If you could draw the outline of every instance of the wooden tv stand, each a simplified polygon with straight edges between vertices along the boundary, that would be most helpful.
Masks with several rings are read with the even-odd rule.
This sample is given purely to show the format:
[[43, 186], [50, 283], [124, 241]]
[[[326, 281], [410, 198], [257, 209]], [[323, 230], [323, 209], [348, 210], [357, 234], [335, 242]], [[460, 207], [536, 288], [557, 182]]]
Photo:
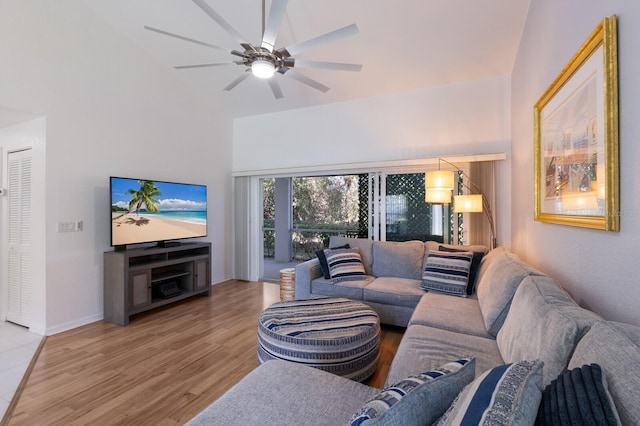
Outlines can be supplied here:
[[[130, 316], [142, 312], [200, 294], [211, 295], [210, 267], [211, 263], [211, 243], [186, 243], [173, 247], [158, 247], [130, 249], [123, 251], [108, 251], [104, 253], [104, 320], [121, 325], [128, 325]], [[180, 289], [180, 294], [174, 293], [168, 298], [159, 291], [162, 289]]]

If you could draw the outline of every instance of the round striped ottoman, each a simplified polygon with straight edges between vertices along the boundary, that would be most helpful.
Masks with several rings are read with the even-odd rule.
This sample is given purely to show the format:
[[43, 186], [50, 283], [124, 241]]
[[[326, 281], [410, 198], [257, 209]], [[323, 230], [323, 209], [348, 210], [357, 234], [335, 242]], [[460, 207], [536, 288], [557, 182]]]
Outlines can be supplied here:
[[259, 318], [258, 329], [258, 358], [261, 363], [273, 359], [281, 359], [318, 368], [357, 381], [363, 381], [374, 373], [377, 366], [379, 356], [380, 330], [379, 318], [375, 311], [363, 303], [342, 298], [326, 298], [322, 299], [283, 301], [275, 303], [263, 311]]

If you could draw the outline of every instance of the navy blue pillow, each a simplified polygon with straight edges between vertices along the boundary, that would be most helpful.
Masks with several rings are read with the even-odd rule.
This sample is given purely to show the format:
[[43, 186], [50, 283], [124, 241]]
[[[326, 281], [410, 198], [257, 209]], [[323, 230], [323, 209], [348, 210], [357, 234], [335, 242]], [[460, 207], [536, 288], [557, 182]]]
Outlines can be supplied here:
[[[473, 256], [469, 273], [469, 279], [467, 285], [466, 291], [467, 295], [473, 294], [474, 287], [476, 278], [480, 263], [484, 255], [484, 252], [473, 252]], [[439, 251], [450, 252], [464, 252], [469, 250], [461, 249], [455, 249], [440, 245], [439, 247]]]
[[[329, 268], [326, 258], [325, 250], [319, 250], [315, 252], [320, 264], [321, 268], [325, 279], [331, 279]], [[338, 247], [330, 248], [331, 250], [338, 249], [350, 249], [350, 244], [346, 244]]]
[[619, 425], [620, 421], [607, 388], [605, 379], [601, 367], [595, 363], [570, 370], [565, 370], [544, 389], [535, 425], [562, 425], [566, 424], [595, 425]]

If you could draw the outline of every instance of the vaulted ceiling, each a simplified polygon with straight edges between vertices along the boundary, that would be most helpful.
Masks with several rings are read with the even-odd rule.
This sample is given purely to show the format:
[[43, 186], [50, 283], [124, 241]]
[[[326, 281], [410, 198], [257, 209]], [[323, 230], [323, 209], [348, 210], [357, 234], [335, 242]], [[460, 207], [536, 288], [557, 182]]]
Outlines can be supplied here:
[[[353, 23], [357, 24], [360, 33], [297, 55], [297, 59], [363, 64], [362, 70], [358, 72], [295, 68], [301, 73], [329, 87], [330, 91], [323, 93], [284, 75], [276, 74], [285, 98], [276, 100], [267, 83], [252, 76], [229, 92], [222, 89], [245, 71], [244, 65], [235, 65], [176, 70], [174, 66], [238, 60], [228, 53], [145, 30], [146, 25], [231, 50], [243, 50], [231, 36], [190, 0], [85, 0], [95, 12], [116, 29], [155, 58], [160, 65], [173, 72], [196, 92], [222, 105], [234, 117], [252, 115], [382, 95], [416, 89], [509, 75], [512, 69], [531, 0], [346, 0], [290, 0], [276, 42], [277, 48], [312, 38]], [[252, 44], [259, 45], [262, 37], [262, 0], [206, 0], [208, 4]], [[267, 14], [272, 0], [266, 0]]]

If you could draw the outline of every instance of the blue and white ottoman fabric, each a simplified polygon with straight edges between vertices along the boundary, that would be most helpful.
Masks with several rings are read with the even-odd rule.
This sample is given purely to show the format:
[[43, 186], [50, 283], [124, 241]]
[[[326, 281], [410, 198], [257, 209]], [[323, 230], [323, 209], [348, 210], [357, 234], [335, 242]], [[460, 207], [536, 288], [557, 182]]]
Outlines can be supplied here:
[[374, 373], [378, 363], [380, 338], [380, 325], [378, 316], [375, 311], [363, 303], [342, 298], [325, 298], [323, 299], [284, 301], [275, 303], [263, 311], [259, 318], [258, 331], [258, 358], [261, 364], [272, 359], [280, 359], [310, 366], [357, 381], [363, 381]]

